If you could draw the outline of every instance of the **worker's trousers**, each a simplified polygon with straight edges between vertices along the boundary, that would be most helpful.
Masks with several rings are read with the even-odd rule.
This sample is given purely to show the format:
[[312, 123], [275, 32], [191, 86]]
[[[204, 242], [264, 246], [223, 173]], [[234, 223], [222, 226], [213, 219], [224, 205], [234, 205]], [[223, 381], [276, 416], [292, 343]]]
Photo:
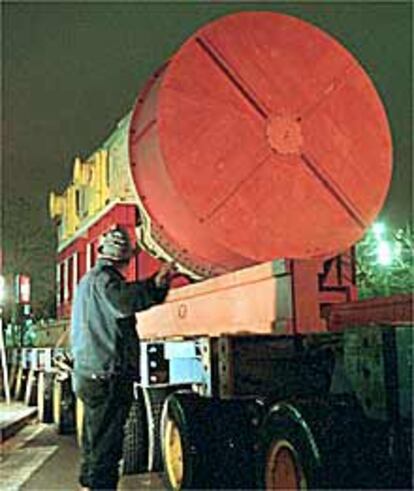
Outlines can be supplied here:
[[133, 382], [120, 378], [113, 378], [106, 380], [98, 380], [81, 377], [76, 377], [76, 393], [84, 404], [84, 417], [82, 439], [82, 452], [79, 482], [81, 486], [88, 487], [93, 490], [115, 490], [119, 479], [119, 467], [122, 456], [124, 433], [124, 427], [133, 399]]

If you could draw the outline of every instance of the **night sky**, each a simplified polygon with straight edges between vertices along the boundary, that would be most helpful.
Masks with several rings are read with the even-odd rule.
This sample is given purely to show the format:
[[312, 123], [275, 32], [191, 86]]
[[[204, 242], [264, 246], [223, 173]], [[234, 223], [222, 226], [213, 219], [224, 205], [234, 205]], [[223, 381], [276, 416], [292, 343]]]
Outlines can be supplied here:
[[[9, 213], [11, 202], [21, 196], [31, 202], [30, 220], [42, 230], [52, 226], [47, 217], [48, 194], [50, 190], [62, 191], [70, 181], [73, 159], [78, 155], [86, 159], [110, 133], [116, 122], [130, 110], [138, 91], [152, 72], [172, 54], [188, 36], [205, 23], [227, 13], [243, 10], [273, 10], [295, 15], [320, 27], [335, 37], [357, 57], [372, 78], [382, 98], [390, 120], [394, 143], [394, 171], [392, 185], [382, 216], [391, 224], [402, 225], [412, 218], [412, 185], [411, 156], [412, 152], [411, 107], [412, 70], [411, 63], [411, 2], [401, 3], [338, 3], [238, 3], [234, 2], [134, 3], [119, 2], [83, 3], [56, 2], [40, 3], [2, 2], [2, 174], [1, 178], [3, 215]], [[7, 237], [8, 231], [3, 222], [3, 237]]]

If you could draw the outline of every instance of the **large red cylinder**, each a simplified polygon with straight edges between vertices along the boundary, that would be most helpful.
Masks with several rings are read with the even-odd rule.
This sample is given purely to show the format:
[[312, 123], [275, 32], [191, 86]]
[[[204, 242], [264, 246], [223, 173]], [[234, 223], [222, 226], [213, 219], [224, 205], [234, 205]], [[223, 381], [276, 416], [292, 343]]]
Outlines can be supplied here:
[[135, 186], [146, 211], [151, 218], [153, 238], [187, 267], [205, 275], [218, 273], [277, 258], [307, 258], [333, 255], [355, 243], [380, 211], [389, 186], [391, 173], [392, 145], [386, 114], [372, 82], [354, 57], [334, 39], [319, 29], [294, 17], [268, 12], [249, 12], [227, 16], [207, 25], [194, 34], [149, 82], [137, 100], [130, 124], [130, 163]]

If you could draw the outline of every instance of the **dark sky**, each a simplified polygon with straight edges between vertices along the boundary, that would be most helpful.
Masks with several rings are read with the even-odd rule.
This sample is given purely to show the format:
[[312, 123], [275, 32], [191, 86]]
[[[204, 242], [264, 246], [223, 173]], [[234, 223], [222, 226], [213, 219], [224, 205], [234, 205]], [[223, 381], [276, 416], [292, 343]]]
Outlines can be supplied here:
[[153, 71], [165, 61], [194, 30], [211, 20], [230, 12], [249, 9], [278, 11], [292, 14], [317, 25], [341, 41], [360, 61], [372, 78], [384, 102], [391, 124], [394, 142], [394, 172], [391, 190], [382, 217], [400, 225], [411, 218], [411, 153], [412, 147], [411, 112], [411, 2], [401, 3], [338, 2], [320, 3], [269, 3], [253, 4], [232, 2], [221, 4], [214, 2], [152, 3], [100, 2], [62, 2], [32, 3], [12, 2], [2, 4], [2, 176], [3, 206], [14, 196], [27, 196], [33, 204], [33, 221], [47, 227], [47, 202], [49, 190], [60, 190], [69, 182], [73, 160], [76, 155], [87, 156], [107, 137], [114, 125], [132, 106], [138, 90]]

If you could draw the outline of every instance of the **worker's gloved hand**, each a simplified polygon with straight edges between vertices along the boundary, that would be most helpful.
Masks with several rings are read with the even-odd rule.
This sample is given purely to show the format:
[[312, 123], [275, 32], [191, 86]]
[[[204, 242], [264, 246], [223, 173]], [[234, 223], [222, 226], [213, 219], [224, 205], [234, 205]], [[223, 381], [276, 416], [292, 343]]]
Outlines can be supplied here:
[[163, 263], [160, 269], [154, 277], [156, 287], [168, 287], [171, 281], [177, 274], [178, 269], [175, 263], [171, 262], [172, 263]]
[[53, 358], [54, 367], [54, 371], [56, 374], [56, 381], [63, 382], [70, 378], [73, 367], [73, 360], [68, 354], [64, 353], [60, 353]]

